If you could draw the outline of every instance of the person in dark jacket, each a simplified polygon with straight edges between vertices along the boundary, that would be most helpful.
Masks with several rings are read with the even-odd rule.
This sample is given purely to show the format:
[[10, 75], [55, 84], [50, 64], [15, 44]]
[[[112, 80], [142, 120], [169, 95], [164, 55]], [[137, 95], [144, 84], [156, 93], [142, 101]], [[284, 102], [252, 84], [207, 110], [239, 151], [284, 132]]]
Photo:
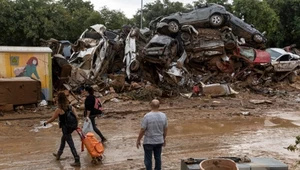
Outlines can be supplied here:
[[59, 118], [59, 126], [62, 130], [62, 134], [60, 146], [57, 153], [53, 153], [57, 160], [59, 160], [62, 154], [65, 147], [65, 143], [67, 142], [69, 146], [74, 157], [75, 161], [75, 162], [69, 165], [74, 166], [80, 166], [80, 158], [78, 155], [71, 135], [74, 130], [71, 130], [66, 127], [66, 114], [65, 114], [68, 109], [72, 109], [73, 112], [77, 118], [78, 120], [78, 117], [75, 110], [72, 106], [70, 106], [67, 98], [64, 92], [59, 92], [57, 98], [58, 96], [58, 107], [54, 112], [53, 116], [48, 120], [44, 123], [44, 127], [45, 126], [49, 123], [53, 122], [58, 116]]
[[94, 132], [98, 134], [101, 139], [101, 141], [102, 143], [107, 141], [107, 139], [105, 138], [97, 127], [95, 123], [95, 118], [98, 116], [96, 111], [94, 107], [95, 103], [94, 89], [91, 87], [86, 87], [85, 89], [89, 94], [86, 98], [85, 102], [85, 106], [86, 118], [89, 117], [91, 121], [93, 128]]

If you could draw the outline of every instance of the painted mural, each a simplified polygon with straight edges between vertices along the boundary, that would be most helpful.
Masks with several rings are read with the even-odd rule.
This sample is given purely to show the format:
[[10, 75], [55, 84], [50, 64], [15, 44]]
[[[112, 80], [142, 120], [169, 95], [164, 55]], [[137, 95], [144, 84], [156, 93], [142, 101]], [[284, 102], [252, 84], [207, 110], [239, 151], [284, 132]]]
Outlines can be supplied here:
[[12, 77], [31, 77], [31, 78], [39, 80], [41, 83], [42, 88], [41, 97], [42, 99], [51, 100], [52, 100], [52, 81], [51, 76], [52, 78], [51, 71], [51, 57], [50, 53], [37, 53], [33, 52], [17, 53], [10, 52], [10, 53], [6, 52], [8, 53], [0, 53], [0, 63], [5, 63], [5, 67], [0, 67], [0, 75], [7, 78]]
[[32, 75], [34, 74], [36, 79], [40, 80], [40, 78], [37, 71], [38, 61], [39, 60], [35, 57], [32, 57], [27, 61], [26, 66], [20, 68], [16, 68], [14, 69], [14, 73], [16, 77], [29, 77], [33, 78]]

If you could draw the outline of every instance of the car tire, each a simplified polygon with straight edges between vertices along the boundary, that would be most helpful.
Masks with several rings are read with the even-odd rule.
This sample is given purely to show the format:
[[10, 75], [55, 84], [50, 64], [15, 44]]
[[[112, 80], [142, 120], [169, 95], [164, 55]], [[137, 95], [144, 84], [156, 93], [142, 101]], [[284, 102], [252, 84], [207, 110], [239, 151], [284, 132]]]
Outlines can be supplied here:
[[181, 35], [181, 37], [182, 41], [187, 42], [189, 42], [191, 39], [191, 35], [189, 33], [185, 32], [184, 31]]
[[253, 37], [253, 41], [257, 43], [262, 43], [263, 41], [263, 37], [259, 34], [254, 34]]
[[132, 71], [136, 71], [140, 68], [140, 64], [138, 60], [136, 60], [132, 62], [130, 66], [130, 70]]
[[169, 21], [168, 24], [168, 30], [172, 33], [177, 33], [179, 30], [179, 25], [177, 21], [171, 20], [173, 21]]
[[219, 14], [214, 14], [210, 16], [209, 21], [211, 26], [214, 27], [218, 27], [222, 26], [224, 22], [224, 18], [223, 15]]

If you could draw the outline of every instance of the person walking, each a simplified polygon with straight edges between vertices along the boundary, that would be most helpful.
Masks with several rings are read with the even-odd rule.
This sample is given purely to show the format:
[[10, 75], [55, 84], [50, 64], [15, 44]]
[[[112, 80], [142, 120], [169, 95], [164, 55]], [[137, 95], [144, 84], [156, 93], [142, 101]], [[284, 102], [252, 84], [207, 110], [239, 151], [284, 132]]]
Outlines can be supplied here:
[[44, 121], [44, 126], [45, 126], [49, 123], [53, 122], [58, 116], [59, 118], [59, 128], [63, 129], [62, 130], [62, 134], [60, 146], [57, 153], [53, 153], [57, 160], [60, 160], [60, 158], [63, 153], [65, 147], [65, 143], [67, 142], [69, 146], [75, 160], [75, 162], [70, 164], [72, 166], [80, 166], [80, 159], [79, 155], [78, 155], [71, 135], [74, 130], [71, 130], [67, 128], [66, 123], [66, 116], [67, 116], [66, 112], [70, 110], [67, 109], [72, 109], [72, 111], [78, 120], [78, 118], [75, 108], [69, 105], [68, 99], [67, 98], [64, 92], [59, 92], [57, 97], [58, 99], [57, 101], [58, 107], [54, 112], [53, 116], [50, 119], [45, 122]]
[[161, 170], [161, 160], [162, 146], [166, 147], [167, 126], [168, 128], [167, 116], [163, 113], [159, 111], [159, 107], [160, 103], [159, 100], [155, 99], [150, 103], [151, 111], [152, 112], [147, 113], [143, 118], [141, 125], [141, 128], [137, 139], [136, 146], [138, 150], [141, 145], [141, 140], [144, 135], [143, 147], [144, 149], [144, 162], [146, 169], [147, 170], [152, 170], [152, 153], [154, 153], [155, 165], [155, 170]]
[[101, 139], [102, 144], [103, 143], [107, 141], [107, 140], [103, 135], [99, 129], [97, 127], [95, 123], [95, 119], [98, 115], [97, 116], [97, 112], [94, 107], [95, 103], [95, 99], [96, 97], [94, 95], [94, 89], [91, 87], [86, 87], [85, 89], [88, 93], [89, 94], [86, 98], [85, 103], [85, 117], [90, 119], [93, 127], [93, 130], [98, 134]]

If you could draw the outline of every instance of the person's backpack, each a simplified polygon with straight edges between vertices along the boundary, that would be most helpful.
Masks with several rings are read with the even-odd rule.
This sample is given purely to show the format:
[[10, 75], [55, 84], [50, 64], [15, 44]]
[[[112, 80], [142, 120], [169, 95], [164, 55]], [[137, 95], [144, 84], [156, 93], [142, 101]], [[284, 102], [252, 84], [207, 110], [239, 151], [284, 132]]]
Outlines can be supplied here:
[[65, 111], [66, 117], [65, 115], [66, 119], [65, 121], [67, 129], [72, 131], [77, 129], [78, 125], [78, 121], [76, 116], [75, 115], [72, 110], [72, 106], [70, 105], [68, 109], [68, 110]]
[[95, 110], [96, 115], [99, 115], [100, 113], [100, 115], [104, 113], [102, 112], [103, 110], [101, 102], [99, 98], [95, 97], [94, 112]]

